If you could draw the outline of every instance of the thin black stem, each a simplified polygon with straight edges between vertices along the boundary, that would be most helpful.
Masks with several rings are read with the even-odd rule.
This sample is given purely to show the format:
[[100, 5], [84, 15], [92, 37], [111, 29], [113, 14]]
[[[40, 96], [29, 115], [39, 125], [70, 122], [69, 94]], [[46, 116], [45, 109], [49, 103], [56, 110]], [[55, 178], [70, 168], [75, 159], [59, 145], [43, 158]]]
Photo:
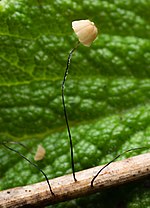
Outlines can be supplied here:
[[118, 158], [124, 154], [131, 151], [142, 149], [146, 149], [149, 147], [137, 147], [139, 148], [134, 148], [127, 150], [122, 153], [118, 155], [104, 166], [101, 168], [93, 178], [91, 182], [91, 187], [93, 187], [93, 184], [95, 180], [102, 171], [103, 170], [109, 165], [113, 162]]
[[23, 147], [27, 150], [29, 151], [29, 148], [28, 150], [27, 145], [26, 147], [23, 143], [14, 141], [8, 141], [10, 140], [6, 141], [0, 142], [0, 144], [6, 144], [4, 143], [8, 144], [6, 143], [14, 144], [18, 144]]
[[73, 144], [72, 142], [71, 131], [70, 131], [68, 119], [67, 112], [65, 104], [64, 92], [65, 86], [65, 82], [69, 71], [69, 67], [71, 59], [73, 53], [77, 48], [79, 44], [80, 43], [78, 43], [75, 48], [73, 48], [70, 52], [68, 57], [67, 64], [64, 76], [62, 83], [62, 100], [64, 112], [65, 119], [68, 133], [70, 145], [71, 161], [72, 170], [74, 181], [78, 181], [77, 180], [75, 176], [74, 160], [73, 151]]
[[[14, 149], [13, 149], [6, 145], [6, 142], [2, 142], [1, 144], [8, 149], [16, 153], [28, 162], [32, 165], [43, 174], [46, 180], [49, 187], [49, 189], [52, 195], [54, 195], [54, 194], [51, 187], [48, 179], [46, 175], [43, 170], [38, 167], [38, 165], [37, 165], [31, 161], [23, 155], [18, 151]], [[23, 144], [19, 143], [17, 143], [21, 145]]]

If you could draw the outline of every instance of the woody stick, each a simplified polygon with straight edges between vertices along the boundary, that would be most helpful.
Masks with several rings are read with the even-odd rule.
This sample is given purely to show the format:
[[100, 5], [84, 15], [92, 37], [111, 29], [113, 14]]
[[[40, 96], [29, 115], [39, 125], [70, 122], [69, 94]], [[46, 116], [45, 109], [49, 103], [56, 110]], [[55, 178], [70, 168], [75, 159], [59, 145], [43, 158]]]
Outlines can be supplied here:
[[147, 153], [123, 160], [122, 161], [114, 162], [104, 169], [96, 179], [92, 188], [91, 185], [91, 181], [94, 176], [103, 166], [99, 166], [78, 172], [76, 174], [77, 180], [75, 183], [71, 174], [60, 177], [50, 180], [50, 183], [53, 189], [54, 195], [51, 194], [49, 190], [46, 182], [42, 182], [34, 184], [21, 187], [18, 187], [6, 190], [0, 192], [0, 208], [4, 208], [31, 207], [44, 207], [45, 205], [49, 205], [87, 195], [97, 192], [105, 188], [115, 186], [126, 183], [132, 181], [140, 179], [145, 176], [150, 175], [150, 153]]

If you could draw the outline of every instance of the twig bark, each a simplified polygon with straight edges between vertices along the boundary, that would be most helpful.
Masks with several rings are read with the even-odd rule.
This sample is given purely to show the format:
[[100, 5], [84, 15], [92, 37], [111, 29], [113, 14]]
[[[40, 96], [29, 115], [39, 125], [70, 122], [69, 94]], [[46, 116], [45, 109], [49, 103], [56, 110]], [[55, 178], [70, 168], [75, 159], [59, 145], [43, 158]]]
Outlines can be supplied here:
[[103, 170], [94, 183], [94, 187], [90, 187], [90, 183], [93, 177], [103, 166], [99, 166], [89, 169], [81, 171], [76, 173], [77, 180], [75, 183], [71, 174], [60, 177], [50, 180], [50, 183], [52, 187], [53, 191], [55, 195], [53, 196], [50, 192], [48, 186], [46, 182], [42, 182], [31, 185], [24, 186], [22, 187], [18, 187], [6, 190], [0, 192], [0, 208], [6, 208], [29, 207], [44, 207], [45, 205], [49, 205], [72, 199], [79, 197], [97, 192], [105, 188], [118, 185], [132, 181], [137, 180], [145, 176], [150, 175], [150, 153], [147, 153], [123, 160], [124, 161], [115, 162], [111, 164]]

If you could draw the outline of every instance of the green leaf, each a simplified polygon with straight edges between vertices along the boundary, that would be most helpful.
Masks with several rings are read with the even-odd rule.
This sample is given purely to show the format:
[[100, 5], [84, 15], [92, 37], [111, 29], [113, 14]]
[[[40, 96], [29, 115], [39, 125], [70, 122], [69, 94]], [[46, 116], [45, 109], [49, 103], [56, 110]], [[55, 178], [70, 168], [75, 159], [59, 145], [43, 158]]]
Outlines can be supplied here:
[[[71, 171], [69, 143], [66, 128], [61, 100], [61, 85], [69, 51], [75, 46], [77, 39], [71, 28], [71, 21], [78, 19], [89, 19], [95, 22], [99, 30], [99, 36], [90, 48], [80, 46], [73, 55], [65, 90], [65, 97], [73, 141], [75, 156], [75, 171], [81, 170], [108, 162], [115, 156], [125, 150], [135, 147], [148, 146], [150, 142], [150, 41], [150, 18], [149, 14], [150, 0], [121, 0], [85, 1], [57, 0], [53, 2], [49, 0], [1, 0], [0, 5], [0, 132], [0, 141], [7, 140], [21, 141], [28, 147], [29, 151], [15, 144], [10, 145], [32, 160], [34, 156], [39, 142], [46, 150], [46, 157], [37, 164], [45, 171], [49, 179], [72, 172]], [[107, 190], [89, 197], [70, 201], [55, 207], [94, 207], [116, 207], [123, 206], [131, 208], [143, 207], [147, 208], [150, 203], [149, 195], [150, 191], [146, 188], [148, 183], [146, 179], [142, 181]], [[0, 190], [42, 181], [44, 177], [16, 154], [0, 146]], [[126, 155], [125, 157], [136, 155], [147, 151], [140, 150]]]

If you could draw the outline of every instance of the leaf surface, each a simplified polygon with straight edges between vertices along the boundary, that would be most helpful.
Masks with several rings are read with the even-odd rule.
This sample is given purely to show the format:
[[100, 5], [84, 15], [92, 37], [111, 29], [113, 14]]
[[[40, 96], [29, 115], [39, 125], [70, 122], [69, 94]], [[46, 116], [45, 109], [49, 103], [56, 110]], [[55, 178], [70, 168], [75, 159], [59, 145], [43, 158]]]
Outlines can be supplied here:
[[[46, 157], [37, 164], [45, 171], [49, 179], [71, 172], [69, 144], [61, 100], [61, 85], [69, 51], [75, 46], [77, 39], [71, 28], [71, 21], [79, 19], [89, 19], [95, 22], [99, 30], [99, 36], [90, 48], [80, 45], [73, 55], [65, 89], [65, 97], [74, 146], [76, 171], [81, 170], [108, 162], [115, 156], [125, 150], [135, 147], [148, 146], [150, 142], [150, 26], [149, 10], [150, 0], [135, 0], [83, 1], [57, 0], [52, 3], [50, 0], [18, 0], [1, 0], [0, 5], [0, 129], [0, 141], [7, 140], [21, 141], [28, 147], [29, 151], [17, 145], [10, 145], [32, 160], [34, 156], [39, 142], [46, 150]], [[148, 207], [150, 203], [149, 195], [150, 191], [146, 188], [147, 180], [143, 182], [131, 184], [99, 193], [89, 197], [71, 201], [64, 204], [56, 205], [58, 207], [68, 206], [81, 207], [92, 207], [93, 202], [96, 207], [124, 206], [129, 207]], [[43, 176], [17, 155], [0, 146], [0, 170], [1, 174], [0, 185], [1, 190], [9, 188], [38, 182], [44, 180]], [[131, 156], [145, 152], [140, 150], [126, 155], [125, 157]], [[113, 203], [108, 202], [108, 193]]]

